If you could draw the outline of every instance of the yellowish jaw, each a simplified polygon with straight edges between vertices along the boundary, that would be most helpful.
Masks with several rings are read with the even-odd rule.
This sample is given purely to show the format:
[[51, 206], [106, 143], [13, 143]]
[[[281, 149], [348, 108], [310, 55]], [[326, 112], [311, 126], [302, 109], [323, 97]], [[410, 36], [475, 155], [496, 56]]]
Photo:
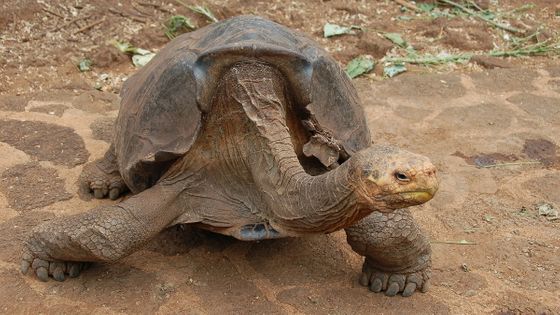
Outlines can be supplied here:
[[428, 201], [432, 199], [434, 195], [430, 192], [424, 191], [413, 191], [411, 192], [403, 192], [398, 194], [401, 196], [406, 200], [414, 200], [420, 203], [423, 203]]

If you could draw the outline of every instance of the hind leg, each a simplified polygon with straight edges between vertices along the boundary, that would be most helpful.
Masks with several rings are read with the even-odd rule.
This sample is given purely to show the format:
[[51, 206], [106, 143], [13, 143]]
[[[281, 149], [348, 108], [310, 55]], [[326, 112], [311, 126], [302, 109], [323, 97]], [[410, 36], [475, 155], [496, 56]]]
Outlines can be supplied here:
[[128, 191], [128, 188], [124, 182], [118, 170], [116, 157], [113, 144], [112, 144], [104, 156], [104, 157], [85, 165], [79, 178], [80, 194], [83, 198], [89, 199], [93, 195], [95, 198], [100, 199], [108, 197], [112, 200], [116, 200], [119, 196]]

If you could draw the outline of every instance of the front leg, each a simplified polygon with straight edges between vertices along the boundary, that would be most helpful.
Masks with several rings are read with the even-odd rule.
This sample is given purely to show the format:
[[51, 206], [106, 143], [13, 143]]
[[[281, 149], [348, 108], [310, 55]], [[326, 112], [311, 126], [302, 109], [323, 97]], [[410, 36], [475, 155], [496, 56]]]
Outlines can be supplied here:
[[84, 262], [92, 262], [115, 261], [136, 251], [171, 223], [178, 215], [178, 207], [174, 206], [177, 190], [172, 186], [157, 185], [114, 206], [104, 206], [95, 208], [83, 213], [71, 216], [58, 218], [37, 226], [25, 243], [21, 264], [21, 271], [25, 274], [30, 267], [41, 281], [47, 281], [50, 275], [58, 281], [63, 281], [66, 274], [72, 277], [78, 275], [81, 269], [85, 266]]
[[375, 212], [354, 225], [346, 229], [347, 239], [353, 250], [365, 258], [360, 279], [360, 284], [367, 286], [374, 292], [385, 291], [386, 295], [393, 296], [400, 292], [405, 296], [411, 296], [417, 289], [425, 292], [428, 288], [428, 283], [431, 273], [431, 248], [428, 240], [416, 223], [407, 209], [400, 209], [390, 213]]

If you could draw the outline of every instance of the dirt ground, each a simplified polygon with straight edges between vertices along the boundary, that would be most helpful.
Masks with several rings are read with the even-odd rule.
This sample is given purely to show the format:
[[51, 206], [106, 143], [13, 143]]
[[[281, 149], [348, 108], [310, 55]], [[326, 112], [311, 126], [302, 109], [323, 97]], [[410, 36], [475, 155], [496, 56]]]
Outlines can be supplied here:
[[[391, 298], [369, 292], [357, 282], [362, 260], [346, 244], [344, 231], [322, 236], [251, 243], [186, 228], [173, 228], [163, 233], [147, 247], [115, 264], [97, 264], [74, 280], [43, 283], [19, 273], [19, 257], [23, 240], [34, 225], [55, 217], [73, 214], [110, 201], [84, 201], [77, 197], [76, 181], [84, 164], [102, 156], [111, 137], [111, 126], [119, 107], [118, 93], [123, 81], [136, 70], [129, 59], [108, 42], [115, 39], [130, 41], [135, 46], [156, 51], [168, 42], [161, 24], [172, 15], [183, 14], [201, 27], [209, 22], [175, 2], [111, 1], [70, 0], [56, 1], [4, 0], [0, 6], [0, 313], [89, 314], [135, 313], [184, 314], [267, 313], [296, 314], [449, 314], [560, 314], [560, 221], [539, 214], [536, 206], [545, 202], [560, 210], [560, 61], [554, 56], [500, 59], [499, 66], [478, 63], [408, 66], [408, 72], [391, 79], [381, 77], [380, 65], [369, 75], [355, 79], [375, 142], [395, 144], [430, 157], [438, 167], [441, 183], [437, 197], [412, 211], [433, 242], [433, 271], [431, 291], [408, 298]], [[326, 39], [322, 37], [322, 26], [327, 22], [400, 33], [421, 53], [486, 51], [508, 45], [503, 33], [477, 20], [464, 17], [433, 19], [403, 11], [393, 1], [268, 1], [217, 0], [205, 2], [219, 19], [241, 14], [259, 14], [309, 34], [327, 48], [343, 65], [359, 54], [368, 54], [377, 59], [395, 52], [392, 43], [369, 32]], [[534, 0], [534, 6], [516, 15], [511, 25], [529, 30], [544, 26], [538, 41], [558, 37], [560, 22], [556, 0]], [[527, 1], [476, 1], [505, 12], [519, 7]], [[75, 65], [85, 57], [93, 61], [92, 71], [80, 72]], [[463, 239], [472, 245], [458, 244]]]

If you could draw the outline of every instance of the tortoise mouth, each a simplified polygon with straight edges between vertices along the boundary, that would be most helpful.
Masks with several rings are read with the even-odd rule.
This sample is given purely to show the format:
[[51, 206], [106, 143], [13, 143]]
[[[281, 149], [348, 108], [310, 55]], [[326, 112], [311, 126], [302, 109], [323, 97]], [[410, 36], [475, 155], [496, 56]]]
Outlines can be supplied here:
[[435, 191], [421, 190], [419, 191], [413, 191], [403, 192], [397, 193], [397, 195], [406, 201], [411, 201], [417, 203], [423, 203], [428, 201], [432, 199], [435, 193]]
[[387, 204], [391, 208], [399, 208], [421, 204], [426, 202], [430, 200], [434, 197], [437, 188], [432, 189], [419, 190], [399, 192], [377, 197], [377, 199], [381, 200]]

